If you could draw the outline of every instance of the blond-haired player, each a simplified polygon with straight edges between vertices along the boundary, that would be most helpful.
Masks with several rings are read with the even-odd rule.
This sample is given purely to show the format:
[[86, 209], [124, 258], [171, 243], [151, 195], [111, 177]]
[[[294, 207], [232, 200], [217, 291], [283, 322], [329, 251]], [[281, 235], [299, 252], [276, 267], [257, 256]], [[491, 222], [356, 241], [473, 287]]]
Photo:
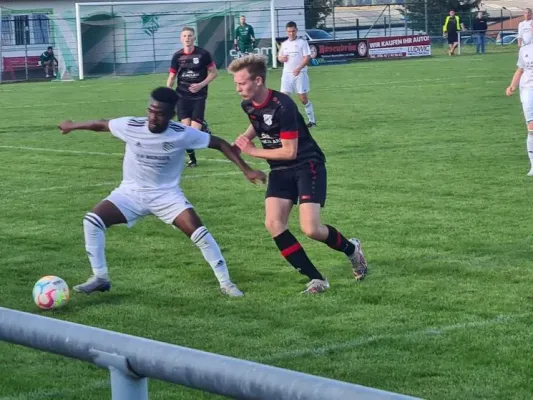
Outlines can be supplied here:
[[[325, 155], [311, 135], [307, 126], [295, 103], [288, 95], [269, 89], [265, 83], [267, 70], [266, 61], [262, 56], [250, 55], [234, 60], [229, 67], [229, 72], [233, 74], [237, 91], [242, 98], [241, 107], [248, 117], [250, 123], [245, 133], [238, 137], [235, 142], [236, 147], [250, 156], [267, 160], [271, 169], [269, 176], [265, 202], [265, 225], [283, 257], [298, 271], [309, 279], [305, 293], [313, 294], [325, 291], [329, 288], [328, 280], [323, 276], [309, 259], [300, 243], [288, 228], [289, 217], [293, 207], [299, 203], [300, 226], [305, 235], [314, 240], [324, 243], [332, 249], [343, 253], [351, 263], [355, 279], [363, 280], [367, 273], [367, 265], [358, 239], [348, 239], [332, 226], [323, 224], [321, 220], [321, 209], [326, 203], [327, 181], [326, 162]], [[260, 140], [262, 148], [257, 147], [252, 143], [255, 136]]]

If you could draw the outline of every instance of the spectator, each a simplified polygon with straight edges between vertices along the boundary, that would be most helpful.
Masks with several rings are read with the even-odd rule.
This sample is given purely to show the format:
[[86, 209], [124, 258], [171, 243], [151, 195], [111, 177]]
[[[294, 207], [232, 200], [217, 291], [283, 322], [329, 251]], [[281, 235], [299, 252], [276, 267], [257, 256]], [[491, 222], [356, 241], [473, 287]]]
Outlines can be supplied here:
[[525, 20], [519, 23], [518, 28], [518, 34], [517, 38], [518, 48], [531, 43], [532, 41], [532, 12], [531, 8], [526, 8], [524, 12], [524, 16]]
[[464, 24], [460, 23], [459, 15], [458, 17], [453, 9], [449, 11], [449, 16], [446, 17], [443, 27], [443, 36], [447, 39], [449, 46], [448, 54], [453, 57], [454, 51], [458, 44], [458, 32], [462, 30], [466, 30]]
[[58, 61], [55, 56], [54, 53], [53, 48], [54, 47], [50, 46], [46, 49], [48, 50], [44, 52], [40, 55], [40, 65], [44, 67], [46, 75], [46, 79], [50, 77], [49, 71], [51, 66], [52, 70], [52, 73], [53, 77], [56, 77], [55, 67], [58, 65]]
[[487, 29], [487, 22], [483, 15], [483, 12], [478, 12], [473, 24], [473, 28], [476, 41], [476, 54], [485, 54], [485, 37]]

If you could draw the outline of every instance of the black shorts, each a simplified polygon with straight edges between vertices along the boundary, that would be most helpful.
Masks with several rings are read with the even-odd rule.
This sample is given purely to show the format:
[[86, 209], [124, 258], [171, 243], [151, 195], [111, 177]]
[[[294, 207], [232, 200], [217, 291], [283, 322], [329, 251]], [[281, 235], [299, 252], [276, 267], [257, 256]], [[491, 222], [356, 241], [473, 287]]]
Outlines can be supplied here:
[[327, 186], [327, 172], [325, 164], [310, 161], [300, 166], [292, 168], [276, 170], [271, 171], [269, 175], [267, 191], [266, 192], [266, 198], [273, 197], [292, 200], [294, 204], [301, 203], [313, 203], [320, 204], [323, 208], [326, 200]]
[[454, 33], [449, 32], [447, 35], [447, 38], [448, 44], [453, 44], [458, 42], [458, 33], [456, 32], [452, 32]]
[[190, 99], [179, 97], [177, 105], [176, 110], [179, 120], [190, 119], [201, 124], [204, 120], [206, 104], [206, 99]]

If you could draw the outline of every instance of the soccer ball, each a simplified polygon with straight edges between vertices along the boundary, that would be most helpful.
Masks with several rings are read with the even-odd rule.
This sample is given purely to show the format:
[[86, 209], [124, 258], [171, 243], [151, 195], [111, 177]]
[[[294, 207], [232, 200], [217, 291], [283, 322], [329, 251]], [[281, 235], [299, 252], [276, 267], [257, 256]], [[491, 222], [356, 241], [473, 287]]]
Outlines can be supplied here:
[[64, 306], [69, 301], [69, 288], [66, 282], [62, 279], [56, 276], [50, 276], [44, 276], [35, 283], [33, 290], [33, 298], [36, 305], [42, 309], [52, 309]]

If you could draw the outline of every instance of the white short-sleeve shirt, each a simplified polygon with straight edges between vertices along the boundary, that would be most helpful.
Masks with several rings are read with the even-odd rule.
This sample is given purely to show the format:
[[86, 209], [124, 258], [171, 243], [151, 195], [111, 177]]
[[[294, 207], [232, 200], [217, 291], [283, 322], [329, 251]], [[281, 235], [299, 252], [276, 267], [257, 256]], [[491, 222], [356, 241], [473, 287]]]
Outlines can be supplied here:
[[525, 21], [520, 22], [518, 26], [518, 38], [522, 40], [522, 46], [529, 44], [532, 42], [533, 36], [532, 28], [533, 20], [528, 20], [530, 21], [525, 20]]
[[[292, 41], [288, 39], [283, 42], [280, 49], [280, 54], [284, 56], [288, 56], [288, 60], [284, 64], [283, 73], [292, 73], [297, 67], [301, 65], [305, 56], [309, 56], [311, 53], [310, 48], [308, 42], [304, 39], [299, 37]], [[300, 71], [307, 71], [307, 66], [306, 66]]]
[[209, 134], [179, 123], [172, 121], [164, 132], [157, 134], [150, 132], [148, 128], [148, 119], [144, 117], [125, 117], [109, 120], [109, 129], [113, 135], [125, 142], [125, 153], [123, 163], [123, 179], [121, 185], [134, 190], [165, 190], [179, 187], [184, 166], [186, 149], [202, 149], [208, 147], [210, 140]]
[[529, 89], [533, 89], [533, 44], [529, 44], [524, 46], [520, 48], [517, 66], [523, 69], [523, 73], [520, 80], [520, 88]]

